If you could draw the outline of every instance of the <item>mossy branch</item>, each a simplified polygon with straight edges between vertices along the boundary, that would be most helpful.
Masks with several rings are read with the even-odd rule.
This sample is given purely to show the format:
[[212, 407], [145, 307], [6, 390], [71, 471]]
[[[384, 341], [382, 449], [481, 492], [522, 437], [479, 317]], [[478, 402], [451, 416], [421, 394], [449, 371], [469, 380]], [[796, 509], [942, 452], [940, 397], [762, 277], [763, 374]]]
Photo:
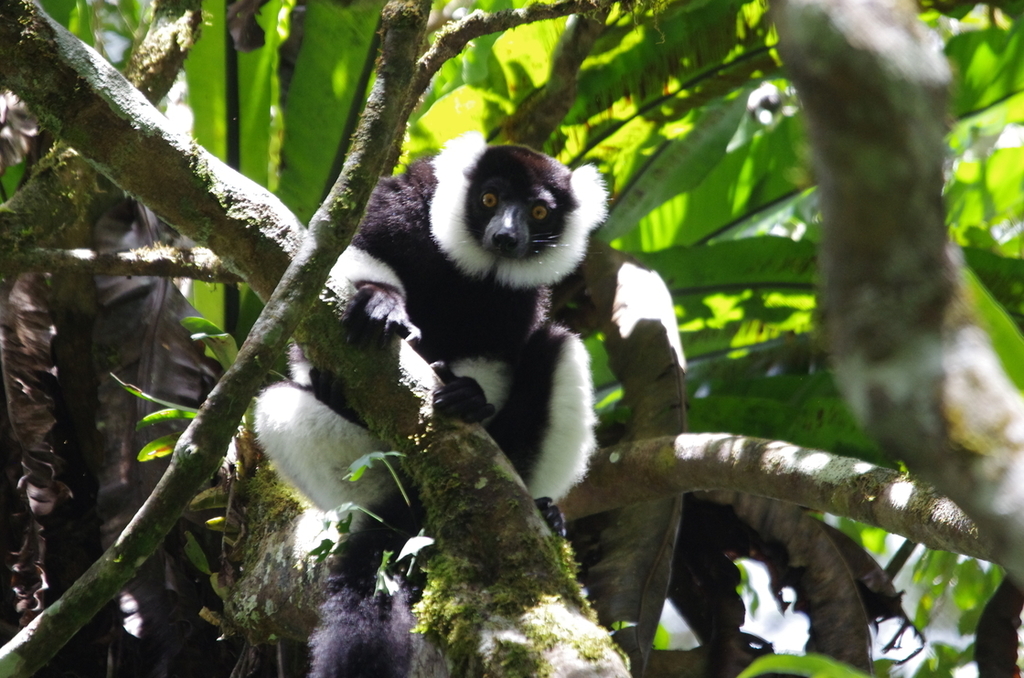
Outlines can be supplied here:
[[928, 484], [900, 472], [816, 449], [803, 448], [789, 443], [725, 434], [685, 434], [621, 444], [601, 451], [594, 460], [587, 478], [559, 503], [568, 518], [573, 519], [611, 509], [691, 491], [728, 489], [800, 505], [873, 525], [930, 547], [993, 561], [997, 553], [995, 536], [982, 530], [951, 500]]

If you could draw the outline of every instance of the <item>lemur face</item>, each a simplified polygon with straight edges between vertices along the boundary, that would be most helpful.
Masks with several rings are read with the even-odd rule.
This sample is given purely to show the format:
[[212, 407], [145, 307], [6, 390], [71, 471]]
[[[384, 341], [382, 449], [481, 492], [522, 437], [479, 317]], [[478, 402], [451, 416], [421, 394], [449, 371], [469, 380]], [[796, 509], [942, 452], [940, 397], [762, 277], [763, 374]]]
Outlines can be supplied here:
[[489, 148], [479, 159], [470, 173], [465, 208], [467, 228], [486, 252], [509, 259], [521, 259], [542, 254], [546, 248], [558, 247], [565, 228], [565, 217], [577, 208], [577, 203], [571, 194], [571, 173], [566, 167], [547, 157], [523, 148], [507, 146]]
[[533, 288], [554, 283], [568, 275], [584, 257], [588, 234], [604, 220], [606, 196], [602, 180], [594, 167], [584, 166], [574, 171], [546, 155], [518, 146], [487, 146], [481, 135], [471, 134], [452, 140], [433, 161], [438, 184], [431, 206], [431, 232], [444, 253], [465, 275], [477, 278], [493, 277], [497, 283], [514, 288]]

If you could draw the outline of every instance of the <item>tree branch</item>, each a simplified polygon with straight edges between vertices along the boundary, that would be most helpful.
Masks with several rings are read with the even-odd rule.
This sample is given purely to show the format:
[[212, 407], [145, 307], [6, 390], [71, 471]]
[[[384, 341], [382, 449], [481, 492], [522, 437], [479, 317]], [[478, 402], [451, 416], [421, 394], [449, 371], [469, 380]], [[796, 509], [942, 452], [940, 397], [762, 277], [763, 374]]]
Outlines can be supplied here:
[[547, 82], [527, 98], [506, 121], [503, 127], [506, 138], [511, 143], [520, 144], [540, 149], [569, 112], [576, 99], [578, 73], [581, 66], [604, 29], [609, 7], [593, 12], [594, 16], [573, 15], [568, 20], [554, 52]]
[[887, 450], [962, 506], [992, 541], [991, 557], [1006, 566], [1019, 586], [1024, 580], [1024, 401], [1005, 375], [986, 335], [975, 323], [961, 271], [962, 255], [948, 240], [942, 198], [949, 67], [917, 19], [913, 3], [888, 0], [859, 2], [792, 0], [776, 7], [782, 54], [806, 108], [824, 221], [821, 255], [824, 305], [838, 383], [856, 415]]
[[[0, 251], [10, 253], [23, 251], [40, 244], [55, 244], [62, 230], [77, 222], [89, 224], [89, 230], [98, 217], [123, 196], [105, 177], [98, 176], [82, 157], [59, 142], [34, 169], [31, 177], [0, 210]], [[194, 42], [201, 22], [200, 0], [156, 0], [153, 4], [153, 20], [145, 37], [133, 52], [127, 68], [127, 78], [154, 103], [166, 95]]]
[[137, 196], [182, 233], [219, 254], [230, 269], [242, 275], [263, 298], [268, 298], [298, 245], [302, 227], [278, 199], [263, 188], [228, 168], [186, 135], [172, 129], [165, 118], [107, 62], [56, 23], [35, 10], [28, 0], [0, 0], [0, 60], [5, 64], [0, 74], [0, 87], [10, 88], [26, 101], [42, 125], [87, 158], [88, 162], [126, 191]]
[[237, 283], [242, 281], [240, 277], [226, 268], [216, 255], [206, 248], [180, 249], [162, 246], [135, 249], [128, 252], [102, 253], [86, 249], [67, 249], [33, 248], [21, 253], [0, 253], [0, 270], [6, 275], [27, 272], [50, 272], [59, 271], [92, 275], [178, 277], [214, 282]]
[[937, 493], [932, 487], [902, 473], [824, 451], [797, 447], [788, 443], [724, 434], [686, 434], [678, 436], [644, 440], [603, 449], [593, 460], [587, 478], [559, 503], [568, 520], [623, 506], [697, 490], [732, 490], [792, 503], [849, 518], [899, 534], [930, 547], [993, 561], [997, 552], [995, 535], [980, 530], [951, 500]]

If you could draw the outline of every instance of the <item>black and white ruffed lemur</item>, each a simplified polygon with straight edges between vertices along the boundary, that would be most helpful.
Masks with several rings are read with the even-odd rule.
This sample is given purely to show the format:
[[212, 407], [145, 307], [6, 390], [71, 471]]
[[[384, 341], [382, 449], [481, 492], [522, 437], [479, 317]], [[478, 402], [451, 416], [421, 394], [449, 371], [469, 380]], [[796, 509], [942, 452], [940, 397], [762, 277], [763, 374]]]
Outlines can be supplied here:
[[[558, 501], [582, 476], [594, 447], [593, 393], [586, 350], [578, 336], [548, 319], [549, 287], [573, 272], [585, 254], [589, 234], [606, 216], [606, 191], [597, 169], [586, 165], [573, 171], [548, 156], [520, 146], [488, 146], [478, 133], [450, 141], [439, 155], [412, 163], [405, 174], [382, 180], [373, 193], [358, 232], [338, 262], [334, 273], [355, 288], [343, 319], [351, 341], [386, 341], [396, 334], [408, 339], [445, 382], [433, 395], [437, 411], [482, 423], [521, 475], [533, 497]], [[348, 407], [333, 376], [310, 365], [297, 350], [292, 362], [292, 380], [272, 385], [260, 395], [255, 409], [258, 438], [277, 469], [323, 511], [351, 502], [366, 507], [406, 535], [365, 519], [354, 524], [345, 556], [333, 570], [319, 628], [312, 640], [312, 677], [398, 677], [409, 672], [412, 617], [408, 587], [391, 596], [373, 592], [383, 550], [398, 552], [406, 539], [419, 530], [419, 506], [409, 511], [387, 469], [373, 467], [356, 483], [344, 479], [352, 462], [371, 451], [387, 449]]]

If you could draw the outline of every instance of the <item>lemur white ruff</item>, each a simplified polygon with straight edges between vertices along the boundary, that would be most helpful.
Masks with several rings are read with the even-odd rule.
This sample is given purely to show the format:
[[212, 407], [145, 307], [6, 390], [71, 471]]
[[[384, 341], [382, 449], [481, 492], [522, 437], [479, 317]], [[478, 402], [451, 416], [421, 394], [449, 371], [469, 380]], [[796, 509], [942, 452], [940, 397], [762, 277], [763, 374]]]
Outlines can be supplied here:
[[[549, 288], [574, 270], [585, 254], [588, 235], [606, 216], [606, 193], [597, 170], [588, 166], [572, 171], [550, 157], [519, 146], [487, 146], [480, 134], [470, 134], [450, 142], [438, 156], [413, 163], [405, 174], [382, 180], [371, 197], [360, 229], [334, 271], [355, 288], [344, 319], [351, 340], [387, 342], [395, 334], [408, 338], [446, 383], [435, 392], [435, 408], [445, 414], [482, 422], [520, 473], [534, 497], [559, 500], [582, 475], [594, 446], [592, 395], [587, 353], [578, 337], [548, 320]], [[343, 479], [351, 462], [371, 451], [388, 448], [371, 435], [344, 401], [343, 384], [312, 366], [297, 352], [292, 365], [292, 380], [269, 387], [256, 402], [256, 427], [260, 441], [280, 472], [322, 509], [329, 510], [350, 501], [366, 507], [409, 534], [402, 534], [365, 520], [353, 529], [347, 554], [332, 576], [320, 628], [313, 638], [313, 676], [320, 678], [366, 676], [399, 678], [409, 671], [411, 618], [409, 587], [394, 596], [374, 595], [375, 574], [384, 550], [398, 551], [408, 536], [419, 531], [420, 510], [406, 507], [386, 469], [374, 467], [355, 484]]]

